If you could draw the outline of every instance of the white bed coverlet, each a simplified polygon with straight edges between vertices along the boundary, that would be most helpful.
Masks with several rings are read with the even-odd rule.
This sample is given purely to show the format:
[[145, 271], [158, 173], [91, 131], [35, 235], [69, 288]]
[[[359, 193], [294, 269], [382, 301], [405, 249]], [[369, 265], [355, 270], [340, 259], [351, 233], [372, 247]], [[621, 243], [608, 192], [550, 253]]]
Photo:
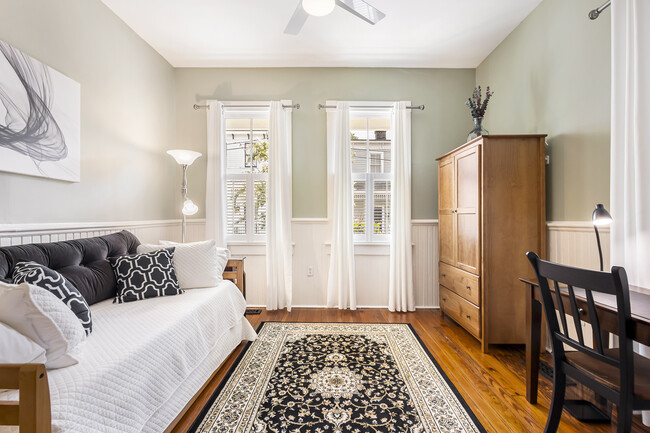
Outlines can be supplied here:
[[[114, 433], [140, 432], [161, 407], [172, 398], [175, 392], [208, 355], [215, 356], [219, 349], [216, 345], [226, 333], [234, 327], [241, 328], [242, 339], [255, 340], [256, 334], [244, 316], [246, 306], [244, 298], [232, 282], [223, 280], [217, 287], [191, 290], [176, 296], [162, 297], [115, 305], [110, 299], [91, 306], [94, 324], [93, 334], [86, 340], [79, 364], [66, 368], [48, 371], [52, 410], [53, 432]], [[224, 360], [235, 347], [224, 347], [222, 356]], [[1, 397], [7, 399], [10, 392]]]

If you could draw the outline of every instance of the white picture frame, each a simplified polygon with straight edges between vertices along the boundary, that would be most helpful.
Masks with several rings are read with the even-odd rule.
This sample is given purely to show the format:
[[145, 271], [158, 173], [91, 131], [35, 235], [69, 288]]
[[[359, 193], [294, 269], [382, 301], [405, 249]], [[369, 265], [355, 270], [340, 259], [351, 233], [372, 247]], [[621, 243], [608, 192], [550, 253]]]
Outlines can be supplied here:
[[74, 182], [80, 182], [80, 84], [52, 68], [4, 42], [0, 40], [0, 171]]

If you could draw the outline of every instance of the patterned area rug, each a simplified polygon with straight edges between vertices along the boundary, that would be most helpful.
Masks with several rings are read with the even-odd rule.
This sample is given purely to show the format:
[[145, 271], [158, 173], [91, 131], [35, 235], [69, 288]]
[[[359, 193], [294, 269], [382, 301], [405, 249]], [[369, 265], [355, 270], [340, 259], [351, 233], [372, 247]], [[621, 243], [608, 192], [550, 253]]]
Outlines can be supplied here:
[[258, 339], [247, 347], [205, 407], [190, 430], [197, 433], [254, 432], [300, 433], [433, 432], [449, 433], [486, 432], [409, 324], [298, 323], [267, 322], [262, 324]]

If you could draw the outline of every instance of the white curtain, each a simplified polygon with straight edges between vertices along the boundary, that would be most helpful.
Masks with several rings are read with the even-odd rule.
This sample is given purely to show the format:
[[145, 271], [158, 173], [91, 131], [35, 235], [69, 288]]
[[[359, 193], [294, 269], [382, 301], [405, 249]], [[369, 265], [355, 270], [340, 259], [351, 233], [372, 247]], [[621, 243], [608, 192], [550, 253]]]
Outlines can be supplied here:
[[397, 102], [393, 111], [392, 122], [393, 136], [391, 146], [392, 167], [391, 178], [390, 270], [389, 275], [389, 310], [402, 312], [415, 311], [415, 300], [413, 284], [411, 220], [411, 112], [406, 107], [411, 104], [407, 102]]
[[[327, 120], [328, 163], [328, 173], [330, 189], [330, 217], [332, 233], [330, 263], [327, 288], [327, 299], [328, 307], [348, 308], [352, 310], [356, 309], [355, 265], [354, 256], [352, 177], [350, 139], [349, 103], [343, 102], [336, 102], [336, 109], [328, 109]], [[328, 101], [327, 105], [333, 104]]]
[[226, 159], [222, 145], [223, 115], [223, 104], [215, 100], [206, 101], [208, 106], [207, 113], [207, 162], [206, 185], [206, 222], [205, 233], [206, 239], [214, 239], [218, 247], [226, 247], [225, 237], [226, 223], [226, 217], [225, 213], [226, 207], [225, 191]]
[[[630, 284], [650, 288], [650, 208], [650, 147], [647, 142], [647, 129], [650, 124], [650, 24], [650, 0], [613, 0], [612, 5], [612, 68], [611, 178], [610, 208], [613, 219], [611, 230], [611, 264], [625, 267]], [[650, 349], [644, 346], [636, 349], [642, 354], [650, 357]], [[643, 413], [643, 423], [650, 426], [650, 411]]]
[[269, 136], [269, 181], [267, 185], [267, 231], [266, 254], [267, 282], [267, 310], [273, 310], [285, 308], [291, 312], [292, 296], [292, 243], [291, 228], [292, 206], [292, 145], [291, 108], [283, 108], [283, 105], [288, 106], [292, 105], [292, 101], [272, 101], [270, 109]]

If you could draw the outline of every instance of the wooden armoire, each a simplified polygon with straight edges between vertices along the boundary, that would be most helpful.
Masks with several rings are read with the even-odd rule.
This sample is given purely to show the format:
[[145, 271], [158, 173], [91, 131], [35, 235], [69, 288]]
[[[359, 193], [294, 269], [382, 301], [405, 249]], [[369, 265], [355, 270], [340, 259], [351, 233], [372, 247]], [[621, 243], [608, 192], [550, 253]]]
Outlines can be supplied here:
[[545, 187], [545, 135], [486, 135], [475, 139], [438, 158], [439, 260], [439, 291], [441, 311], [460, 325], [481, 342], [482, 350], [486, 353], [489, 344], [525, 344], [525, 329], [526, 311], [524, 286], [518, 279], [522, 277], [534, 278], [533, 270], [525, 256], [526, 251], [534, 251], [544, 259], [546, 252]]

